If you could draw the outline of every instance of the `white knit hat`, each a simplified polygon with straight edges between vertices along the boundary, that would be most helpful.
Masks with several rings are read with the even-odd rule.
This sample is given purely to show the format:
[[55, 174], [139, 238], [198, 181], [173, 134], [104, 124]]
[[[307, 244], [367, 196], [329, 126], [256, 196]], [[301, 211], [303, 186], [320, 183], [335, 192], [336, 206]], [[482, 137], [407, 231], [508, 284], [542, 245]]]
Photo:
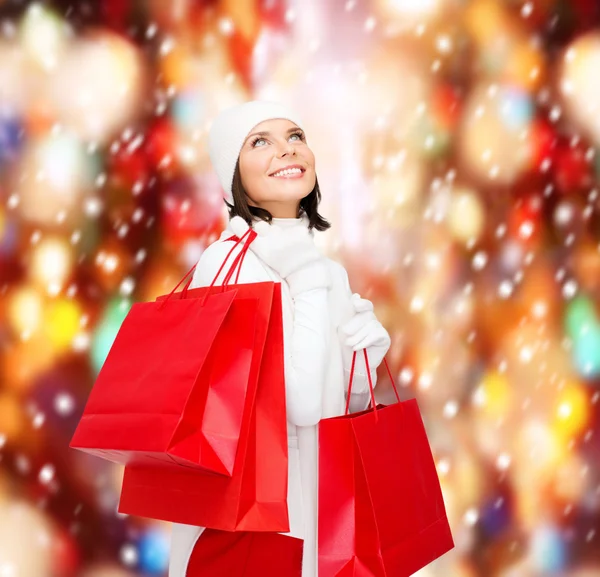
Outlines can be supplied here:
[[283, 104], [275, 102], [254, 100], [230, 107], [220, 112], [214, 120], [208, 133], [208, 150], [210, 159], [225, 193], [225, 198], [233, 204], [232, 183], [236, 163], [245, 138], [256, 125], [266, 120], [277, 118], [289, 119], [302, 129], [300, 117], [296, 112]]

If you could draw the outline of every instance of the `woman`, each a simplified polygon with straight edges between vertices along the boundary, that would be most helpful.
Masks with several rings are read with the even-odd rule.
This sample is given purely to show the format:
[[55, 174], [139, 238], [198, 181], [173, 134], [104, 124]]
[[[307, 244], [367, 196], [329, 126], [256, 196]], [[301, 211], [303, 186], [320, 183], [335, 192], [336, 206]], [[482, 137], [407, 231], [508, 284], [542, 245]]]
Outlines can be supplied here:
[[[209, 133], [209, 154], [227, 198], [230, 222], [218, 240], [206, 248], [197, 264], [190, 288], [209, 285], [234, 243], [224, 241], [233, 235], [240, 237], [251, 227], [258, 233], [244, 259], [238, 283], [273, 281], [281, 282], [284, 338], [284, 358], [289, 454], [288, 501], [290, 530], [285, 537], [303, 540], [301, 558], [269, 559], [269, 575], [317, 577], [318, 424], [321, 419], [343, 414], [353, 352], [357, 351], [350, 410], [354, 412], [368, 407], [370, 395], [362, 349], [367, 348], [373, 386], [376, 382], [376, 371], [390, 345], [390, 337], [373, 313], [372, 303], [351, 292], [346, 271], [340, 264], [325, 257], [314, 244], [314, 233], [331, 227], [318, 213], [320, 194], [315, 171], [315, 157], [308, 145], [297, 114], [281, 104], [267, 101], [250, 101], [223, 111], [214, 121]], [[239, 534], [219, 532], [182, 524], [173, 524], [169, 577], [195, 577], [218, 574], [205, 568], [203, 539], [220, 539], [224, 556], [247, 537]], [[252, 546], [269, 548], [273, 534], [252, 534]], [[216, 284], [221, 284], [226, 267]], [[228, 262], [232, 263], [240, 244]]]

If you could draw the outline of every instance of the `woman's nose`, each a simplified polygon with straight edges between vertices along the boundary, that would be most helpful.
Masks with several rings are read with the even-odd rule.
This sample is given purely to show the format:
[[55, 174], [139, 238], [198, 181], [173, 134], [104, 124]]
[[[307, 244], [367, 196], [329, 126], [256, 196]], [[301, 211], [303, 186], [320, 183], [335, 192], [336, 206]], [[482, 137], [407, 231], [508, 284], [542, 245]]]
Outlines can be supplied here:
[[283, 148], [283, 154], [295, 154], [295, 148], [292, 144], [288, 143]]

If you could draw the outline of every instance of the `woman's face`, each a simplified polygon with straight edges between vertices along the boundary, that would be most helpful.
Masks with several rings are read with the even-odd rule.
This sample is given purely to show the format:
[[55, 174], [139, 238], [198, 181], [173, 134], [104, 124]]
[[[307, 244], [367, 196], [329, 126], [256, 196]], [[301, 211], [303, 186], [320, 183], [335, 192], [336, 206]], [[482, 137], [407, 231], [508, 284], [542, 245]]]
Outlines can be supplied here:
[[[269, 119], [258, 124], [250, 131], [242, 146], [239, 158], [240, 173], [242, 184], [248, 195], [248, 204], [268, 210], [274, 217], [293, 218], [297, 216], [299, 202], [313, 190], [316, 180], [314, 155], [306, 143], [304, 132], [294, 123], [286, 119]], [[301, 171], [294, 171], [290, 174], [275, 174], [279, 171], [295, 164]]]

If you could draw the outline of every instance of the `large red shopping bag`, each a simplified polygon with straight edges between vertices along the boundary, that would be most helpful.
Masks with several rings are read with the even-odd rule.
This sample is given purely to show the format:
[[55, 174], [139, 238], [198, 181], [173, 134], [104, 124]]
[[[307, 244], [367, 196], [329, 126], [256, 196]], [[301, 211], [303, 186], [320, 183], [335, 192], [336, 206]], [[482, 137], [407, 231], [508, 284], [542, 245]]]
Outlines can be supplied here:
[[[243, 296], [253, 296], [270, 290], [273, 296], [270, 319], [259, 368], [258, 381], [254, 402], [246, 407], [250, 427], [242, 429], [232, 477], [228, 478], [203, 474], [193, 470], [161, 470], [145, 466], [129, 465], [125, 467], [118, 511], [122, 513], [174, 522], [201, 526], [227, 531], [264, 531], [289, 532], [287, 501], [288, 460], [283, 347], [281, 284], [274, 282], [229, 285]], [[188, 296], [202, 296], [208, 291], [214, 291], [216, 287], [199, 287], [188, 291]]]
[[135, 303], [122, 324], [93, 387], [70, 446], [116, 462], [165, 467], [190, 467], [207, 472], [231, 476], [243, 423], [243, 412], [248, 399], [254, 397], [257, 381], [255, 348], [264, 341], [272, 299], [239, 295], [235, 289], [220, 287], [203, 298], [182, 299], [172, 294], [177, 287], [169, 294], [159, 298], [159, 302]]
[[[435, 464], [416, 400], [400, 401], [393, 379], [389, 372], [398, 401], [395, 405], [376, 405], [370, 376], [372, 407], [361, 412], [346, 415], [322, 420], [319, 426], [319, 478], [318, 553], [319, 577], [348, 576], [359, 577], [408, 577], [454, 547]], [[365, 348], [364, 353], [369, 376], [368, 360]], [[350, 381], [350, 391], [354, 367], [353, 362]]]

